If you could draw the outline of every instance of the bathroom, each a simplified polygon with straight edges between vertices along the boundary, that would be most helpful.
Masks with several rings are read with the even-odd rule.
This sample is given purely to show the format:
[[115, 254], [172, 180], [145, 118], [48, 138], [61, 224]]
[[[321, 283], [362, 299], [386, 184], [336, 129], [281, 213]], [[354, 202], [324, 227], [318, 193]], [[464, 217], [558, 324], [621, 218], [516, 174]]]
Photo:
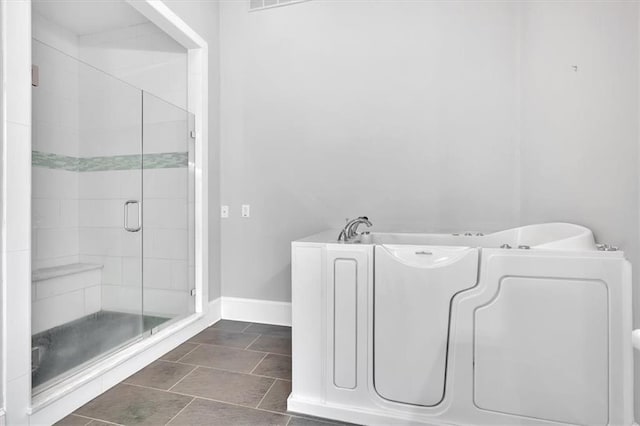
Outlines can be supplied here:
[[[292, 242], [328, 230], [336, 240], [347, 219], [366, 215], [374, 226], [365, 231], [420, 234], [491, 233], [534, 224], [571, 223], [592, 230], [596, 242], [617, 247], [631, 263], [633, 296], [622, 302], [633, 312], [633, 329], [640, 329], [640, 293], [636, 270], [640, 267], [640, 3], [633, 1], [333, 1], [329, 0], [119, 1], [0, 0], [2, 180], [1, 421], [8, 425], [73, 424], [324, 424], [338, 421], [375, 425], [370, 418], [341, 418], [287, 409], [286, 398], [291, 388], [291, 325], [296, 341], [296, 319], [292, 315]], [[634, 393], [631, 411], [640, 420], [640, 351], [635, 351]], [[213, 374], [238, 374], [261, 398], [245, 400], [252, 390], [225, 388], [225, 378]], [[142, 405], [151, 394], [158, 402], [135, 418], [128, 417], [126, 399]], [[133, 327], [99, 323], [110, 315], [129, 318]], [[58, 348], [65, 365], [43, 376]], [[235, 409], [226, 419], [216, 418], [227, 404]], [[236, 361], [223, 367], [223, 353]]]

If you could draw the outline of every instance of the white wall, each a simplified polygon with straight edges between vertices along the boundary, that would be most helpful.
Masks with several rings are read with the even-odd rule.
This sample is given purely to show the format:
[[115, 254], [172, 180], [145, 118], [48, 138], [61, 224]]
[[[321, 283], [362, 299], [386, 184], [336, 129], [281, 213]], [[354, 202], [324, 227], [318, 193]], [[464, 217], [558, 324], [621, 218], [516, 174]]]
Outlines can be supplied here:
[[[638, 255], [638, 169], [638, 4], [634, 2], [340, 2], [317, 0], [248, 14], [245, 2], [222, 2], [221, 53], [222, 203], [231, 205], [231, 218], [222, 221], [222, 291], [224, 296], [290, 301], [289, 241], [328, 228], [340, 228], [345, 217], [368, 215], [378, 230], [442, 231], [493, 230], [546, 221], [569, 221], [592, 227], [599, 241], [620, 245], [639, 270]], [[243, 202], [252, 204], [252, 219], [240, 219], [238, 210]], [[636, 326], [640, 326], [639, 290], [635, 279]]]

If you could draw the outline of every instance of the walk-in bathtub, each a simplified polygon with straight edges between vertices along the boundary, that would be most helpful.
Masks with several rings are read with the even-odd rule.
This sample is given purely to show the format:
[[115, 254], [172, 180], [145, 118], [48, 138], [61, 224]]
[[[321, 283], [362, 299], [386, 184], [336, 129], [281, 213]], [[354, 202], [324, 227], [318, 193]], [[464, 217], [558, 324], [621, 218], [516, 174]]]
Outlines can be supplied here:
[[293, 384], [287, 407], [292, 411], [357, 423], [382, 424], [532, 425], [536, 424], [629, 425], [633, 423], [632, 325], [631, 308], [631, 268], [623, 252], [596, 246], [591, 230], [580, 226], [560, 223], [528, 226], [490, 234], [412, 234], [370, 233], [347, 243], [337, 242], [338, 231], [327, 231], [292, 243]]

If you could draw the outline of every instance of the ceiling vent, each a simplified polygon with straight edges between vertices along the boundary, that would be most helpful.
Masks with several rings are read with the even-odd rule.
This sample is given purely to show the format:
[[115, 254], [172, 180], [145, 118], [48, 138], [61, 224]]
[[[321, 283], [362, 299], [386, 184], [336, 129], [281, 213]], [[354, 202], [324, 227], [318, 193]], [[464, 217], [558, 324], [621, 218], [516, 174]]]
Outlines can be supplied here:
[[309, 0], [249, 0], [249, 11], [254, 11], [267, 9], [275, 7], [288, 5], [303, 2]]

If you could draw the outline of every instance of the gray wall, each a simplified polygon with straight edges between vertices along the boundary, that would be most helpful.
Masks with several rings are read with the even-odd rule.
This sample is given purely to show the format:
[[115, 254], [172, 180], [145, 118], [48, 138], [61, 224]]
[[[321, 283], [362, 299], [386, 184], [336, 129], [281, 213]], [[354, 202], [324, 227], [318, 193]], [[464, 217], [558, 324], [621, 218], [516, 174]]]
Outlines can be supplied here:
[[[599, 241], [622, 246], [638, 271], [639, 212], [638, 93], [638, 4], [634, 2], [372, 2], [318, 0], [247, 14], [246, 1], [221, 3], [221, 202], [231, 206], [231, 217], [222, 221], [222, 295], [227, 296], [290, 301], [289, 241], [329, 228], [340, 228], [345, 218], [368, 214], [378, 230], [435, 231], [470, 230], [490, 231], [531, 223], [566, 221], [590, 226]], [[640, 327], [638, 279], [634, 279], [635, 324]], [[240, 218], [240, 204], [252, 204], [252, 218]]]
[[213, 300], [221, 296], [220, 277], [221, 272], [220, 261], [220, 217], [219, 213], [220, 197], [220, 148], [219, 139], [220, 97], [219, 90], [220, 86], [219, 21], [219, 1], [203, 1], [195, 2], [191, 1], [169, 0], [164, 2], [195, 31], [207, 41], [209, 50], [209, 94], [209, 139], [208, 143], [209, 155], [209, 236], [209, 300]]
[[[328, 228], [340, 228], [345, 217], [368, 214], [378, 230], [444, 231], [474, 229], [489, 231], [530, 223], [565, 220], [591, 226], [599, 240], [621, 245], [636, 260], [638, 233], [638, 87], [637, 4], [624, 2], [494, 2], [337, 2], [318, 0], [248, 14], [245, 2], [225, 2], [221, 4], [222, 202], [231, 206], [231, 217], [222, 221], [223, 295], [289, 301], [289, 243], [293, 239]], [[240, 204], [252, 204], [252, 218], [240, 218]]]
[[[318, 0], [248, 14], [242, 2], [222, 2], [221, 57], [222, 202], [231, 206], [231, 217], [222, 221], [223, 296], [290, 301], [290, 241], [328, 228], [341, 228], [345, 218], [368, 214], [377, 230], [440, 231], [467, 229], [491, 230], [518, 225], [517, 144], [517, 10], [508, 4], [425, 2], [335, 2]], [[242, 203], [252, 204], [252, 218], [242, 220], [239, 209]]]

